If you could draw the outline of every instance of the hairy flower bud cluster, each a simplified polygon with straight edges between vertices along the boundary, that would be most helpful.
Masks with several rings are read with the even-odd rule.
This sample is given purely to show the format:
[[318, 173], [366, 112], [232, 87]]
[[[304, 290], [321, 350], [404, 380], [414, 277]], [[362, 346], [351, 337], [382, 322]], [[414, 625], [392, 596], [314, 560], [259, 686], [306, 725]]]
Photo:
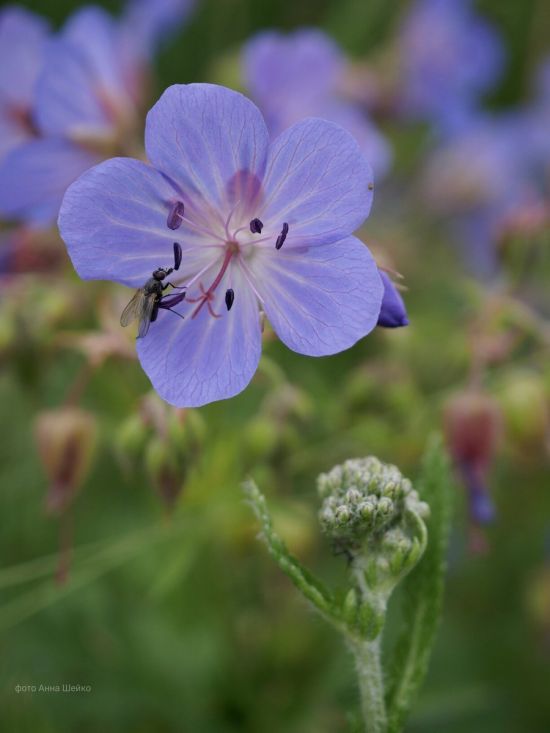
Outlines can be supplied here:
[[318, 479], [318, 490], [323, 502], [319, 517], [323, 532], [338, 545], [351, 549], [361, 547], [367, 540], [396, 548], [409, 543], [401, 527], [407, 509], [422, 518], [428, 516], [429, 508], [419, 497], [408, 479], [404, 478], [395, 466], [383, 463], [373, 456], [361, 459], [353, 459], [333, 468], [330, 472], [320, 475]]

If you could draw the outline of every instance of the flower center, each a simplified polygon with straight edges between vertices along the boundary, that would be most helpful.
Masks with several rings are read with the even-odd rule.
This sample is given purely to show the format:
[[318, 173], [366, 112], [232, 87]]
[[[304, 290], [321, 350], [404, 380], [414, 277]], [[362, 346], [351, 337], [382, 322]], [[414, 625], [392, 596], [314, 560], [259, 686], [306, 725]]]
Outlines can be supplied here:
[[[278, 251], [283, 245], [289, 232], [289, 223], [284, 222], [278, 236], [261, 236], [264, 224], [258, 217], [253, 218], [245, 225], [232, 224], [233, 217], [240, 204], [240, 201], [233, 207], [224, 221], [220, 219], [222, 231], [212, 231], [208, 224], [204, 226], [189, 219], [186, 215], [186, 208], [182, 200], [170, 201], [166, 224], [168, 228], [174, 231], [185, 225], [214, 243], [202, 245], [223, 252], [223, 257], [219, 271], [207, 289], [199, 279], [202, 275], [211, 268], [207, 266], [187, 283], [188, 289], [198, 280], [200, 295], [195, 298], [186, 298], [186, 303], [195, 303], [196, 306], [191, 316], [194, 320], [206, 304], [211, 317], [220, 318], [220, 314], [215, 312], [213, 306], [216, 291], [222, 281], [233, 258], [238, 260], [242, 274], [261, 304], [263, 301], [254, 284], [254, 277], [246, 262], [250, 257], [255, 247], [270, 241]], [[236, 297], [233, 288], [229, 286], [225, 295], [225, 304], [229, 312]], [[237, 241], [242, 232], [249, 232], [249, 236], [242, 242]]]

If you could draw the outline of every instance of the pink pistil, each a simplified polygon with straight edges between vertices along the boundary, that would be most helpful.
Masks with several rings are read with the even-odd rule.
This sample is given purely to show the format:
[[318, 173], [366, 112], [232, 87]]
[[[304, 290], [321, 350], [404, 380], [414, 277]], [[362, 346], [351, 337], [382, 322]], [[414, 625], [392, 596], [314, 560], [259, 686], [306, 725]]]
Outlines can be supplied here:
[[207, 304], [210, 315], [219, 319], [220, 315], [214, 312], [211, 304], [214, 298], [215, 291], [222, 280], [233, 256], [238, 253], [238, 245], [234, 241], [228, 244], [221, 268], [216, 277], [208, 289], [206, 291], [201, 282], [199, 285], [202, 295], [195, 299], [187, 299], [189, 303], [199, 303], [191, 316], [192, 320], [196, 317], [204, 305]]

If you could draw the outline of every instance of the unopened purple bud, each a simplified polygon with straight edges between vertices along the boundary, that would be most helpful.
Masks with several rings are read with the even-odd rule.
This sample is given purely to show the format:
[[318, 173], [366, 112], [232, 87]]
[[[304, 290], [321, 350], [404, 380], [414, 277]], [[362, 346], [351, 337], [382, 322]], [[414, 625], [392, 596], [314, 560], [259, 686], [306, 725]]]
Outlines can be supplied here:
[[263, 223], [260, 219], [256, 218], [255, 218], [251, 220], [250, 225], [250, 229], [252, 233], [256, 234], [260, 234], [263, 228]]
[[289, 225], [285, 222], [283, 225], [281, 233], [277, 238], [275, 247], [278, 250], [282, 247], [286, 239], [289, 229]]
[[396, 287], [386, 272], [379, 269], [379, 273], [384, 286], [384, 291], [382, 303], [377, 325], [386, 328], [394, 328], [406, 326], [409, 322], [405, 305]]
[[182, 201], [178, 201], [172, 204], [167, 218], [167, 225], [169, 229], [174, 230], [178, 229], [182, 223], [182, 218], [184, 214], [184, 205]]

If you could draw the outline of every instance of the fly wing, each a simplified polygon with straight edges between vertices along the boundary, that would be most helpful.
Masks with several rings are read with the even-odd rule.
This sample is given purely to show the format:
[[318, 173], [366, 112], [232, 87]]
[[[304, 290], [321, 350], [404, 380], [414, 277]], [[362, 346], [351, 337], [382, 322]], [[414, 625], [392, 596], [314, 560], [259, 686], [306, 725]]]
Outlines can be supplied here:
[[155, 303], [157, 297], [155, 293], [144, 296], [144, 302], [141, 311], [137, 338], [144, 338], [148, 331], [150, 326]]
[[146, 296], [143, 289], [138, 289], [121, 314], [120, 321], [121, 326], [126, 327], [135, 320], [141, 317]]

